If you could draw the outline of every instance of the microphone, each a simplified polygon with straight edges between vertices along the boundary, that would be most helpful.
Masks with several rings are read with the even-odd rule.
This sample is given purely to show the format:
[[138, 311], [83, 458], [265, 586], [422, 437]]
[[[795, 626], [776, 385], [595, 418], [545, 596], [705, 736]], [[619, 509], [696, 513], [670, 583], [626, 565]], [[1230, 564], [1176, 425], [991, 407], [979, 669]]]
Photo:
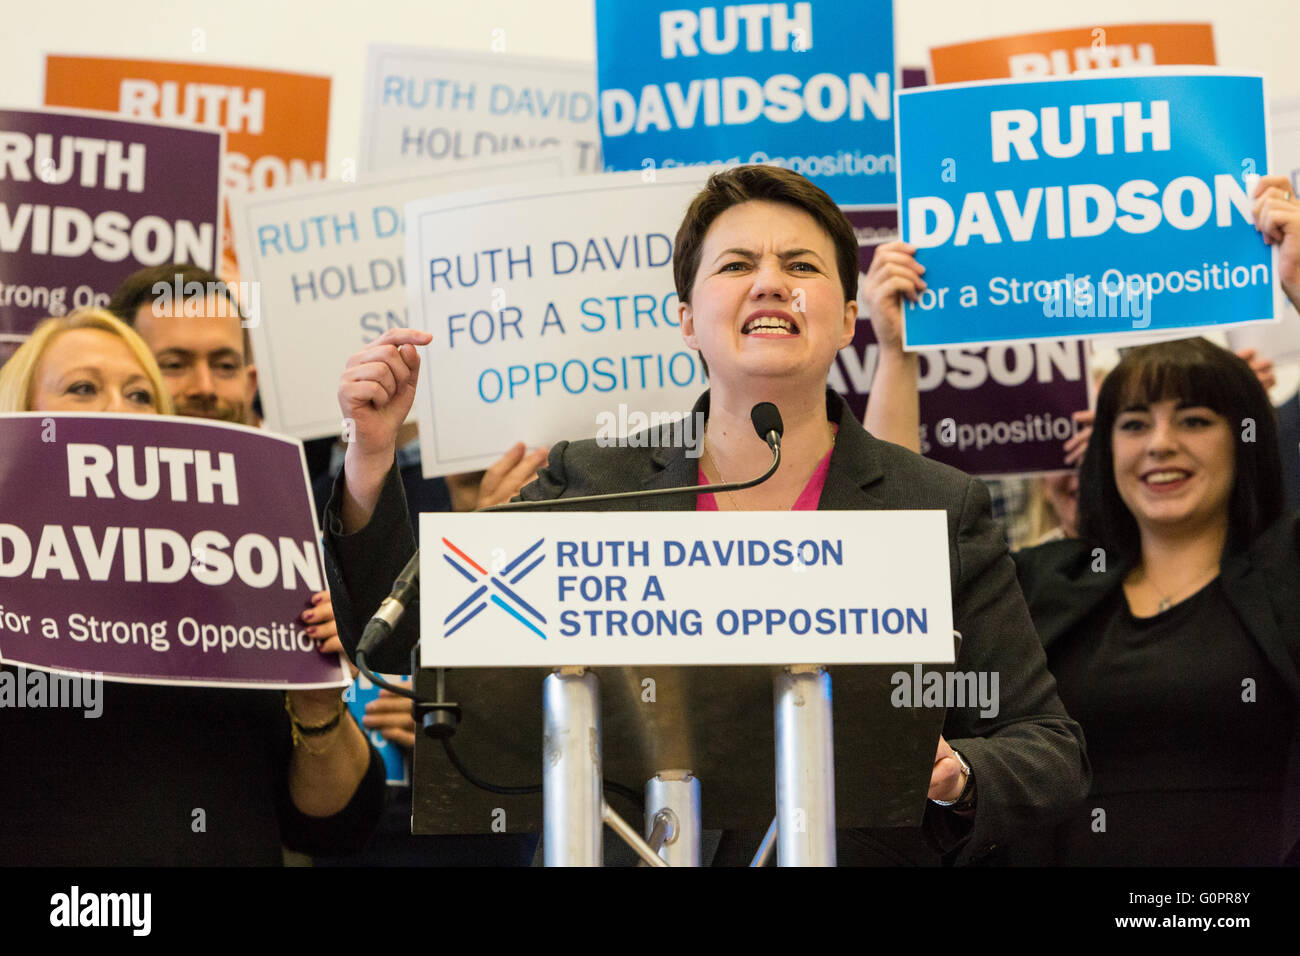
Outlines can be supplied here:
[[598, 503], [645, 498], [688, 492], [698, 494], [743, 490], [765, 482], [775, 473], [780, 463], [780, 446], [783, 424], [779, 411], [773, 403], [764, 402], [755, 405], [751, 410], [751, 421], [758, 435], [769, 447], [773, 453], [772, 465], [761, 475], [746, 481], [661, 489], [651, 489], [535, 501], [514, 501], [477, 509], [474, 513], [535, 510], [580, 504]]
[[414, 700], [419, 700], [412, 690], [390, 683], [371, 670], [365, 660], [392, 635], [405, 613], [408, 605], [418, 594], [420, 552], [417, 548], [396, 579], [388, 597], [386, 597], [364, 628], [362, 636], [358, 643], [354, 658], [357, 669], [374, 684], [395, 694]]
[[[783, 422], [778, 409], [772, 402], [762, 402], [751, 408], [751, 421], [759, 438], [767, 444], [773, 455], [772, 463], [762, 475], [745, 481], [660, 489], [652, 489], [532, 501], [514, 501], [477, 509], [474, 513], [552, 509], [557, 507], [647, 498], [684, 493], [701, 494], [743, 490], [766, 482], [780, 466]], [[372, 673], [364, 661], [396, 628], [418, 588], [420, 553], [417, 549], [395, 581], [391, 591], [367, 624], [357, 648], [355, 664], [374, 684], [404, 696], [415, 698], [411, 691], [390, 684]]]
[[778, 409], [773, 403], [765, 402], [755, 405], [751, 411], [751, 421], [759, 437], [775, 450], [779, 448], [783, 432], [783, 423]]

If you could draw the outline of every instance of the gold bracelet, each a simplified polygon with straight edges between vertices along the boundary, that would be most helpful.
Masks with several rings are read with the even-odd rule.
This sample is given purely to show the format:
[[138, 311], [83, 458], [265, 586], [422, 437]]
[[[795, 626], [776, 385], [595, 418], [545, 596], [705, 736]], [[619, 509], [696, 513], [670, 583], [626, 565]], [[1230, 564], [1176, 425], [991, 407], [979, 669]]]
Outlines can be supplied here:
[[326, 736], [339, 726], [345, 706], [341, 693], [337, 703], [337, 709], [331, 718], [319, 725], [305, 725], [300, 723], [293, 710], [290, 693], [285, 692], [285, 708], [290, 718], [292, 739], [295, 748], [300, 748], [312, 755], [323, 755], [331, 748], [328, 744], [318, 750], [307, 745], [307, 738]]

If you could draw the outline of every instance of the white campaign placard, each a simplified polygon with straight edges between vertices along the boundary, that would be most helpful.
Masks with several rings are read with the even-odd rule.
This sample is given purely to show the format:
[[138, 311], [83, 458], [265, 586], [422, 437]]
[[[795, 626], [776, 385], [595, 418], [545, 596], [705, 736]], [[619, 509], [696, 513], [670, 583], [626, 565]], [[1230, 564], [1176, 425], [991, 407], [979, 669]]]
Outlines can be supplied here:
[[577, 173], [601, 171], [595, 63], [515, 56], [499, 52], [482, 53], [372, 44], [368, 49], [360, 154], [364, 171], [375, 172], [396, 169], [434, 169], [447, 160], [481, 158], [557, 145], [570, 154]]
[[[1263, 355], [1279, 363], [1300, 361], [1300, 315], [1277, 283], [1275, 289], [1277, 323], [1251, 326], [1228, 331], [1228, 340], [1234, 349], [1255, 348]], [[1270, 111], [1273, 158], [1274, 165], [1269, 173], [1286, 176], [1290, 180], [1292, 193], [1300, 196], [1300, 98], [1273, 100]]]
[[390, 174], [360, 183], [328, 182], [230, 197], [244, 302], [247, 307], [267, 424], [272, 430], [304, 440], [338, 434], [341, 428], [336, 396], [338, 377], [350, 356], [390, 328], [407, 326], [403, 208], [412, 199], [501, 183], [558, 178], [572, 168], [557, 149], [444, 164], [435, 172]]
[[682, 342], [672, 267], [672, 243], [686, 208], [713, 169], [693, 168], [644, 175], [634, 172], [521, 184], [412, 202], [406, 206], [408, 303], [411, 324], [433, 334], [419, 382], [417, 405], [424, 476], [428, 477], [486, 468], [518, 440], [532, 445], [596, 436], [609, 417], [624, 422], [688, 411], [707, 384], [696, 353]]
[[769, 513], [665, 512], [421, 515], [421, 662], [425, 667], [464, 667], [952, 663], [954, 654], [946, 517], [943, 511], [840, 511]]

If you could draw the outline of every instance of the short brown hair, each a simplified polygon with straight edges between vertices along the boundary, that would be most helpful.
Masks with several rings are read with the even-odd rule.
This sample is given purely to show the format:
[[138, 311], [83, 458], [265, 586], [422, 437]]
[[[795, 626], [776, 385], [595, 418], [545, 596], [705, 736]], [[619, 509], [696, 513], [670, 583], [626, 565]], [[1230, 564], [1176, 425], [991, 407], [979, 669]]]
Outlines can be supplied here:
[[759, 200], [786, 204], [807, 212], [830, 237], [835, 247], [836, 262], [846, 302], [856, 301], [858, 281], [858, 244], [855, 232], [845, 216], [829, 195], [802, 175], [780, 167], [761, 165], [745, 165], [716, 173], [710, 177], [704, 188], [692, 201], [677, 232], [673, 255], [674, 278], [679, 301], [689, 303], [695, 277], [698, 271], [704, 237], [717, 217], [730, 208], [748, 201]]
[[154, 306], [163, 296], [156, 291], [155, 286], [165, 286], [167, 299], [175, 298], [174, 290], [180, 290], [193, 283], [222, 296], [228, 301], [234, 314], [241, 319], [243, 348], [245, 364], [252, 364], [252, 343], [243, 311], [233, 288], [213, 272], [195, 265], [179, 263], [145, 268], [129, 275], [115, 291], [106, 308], [128, 325], [134, 328], [140, 306]]

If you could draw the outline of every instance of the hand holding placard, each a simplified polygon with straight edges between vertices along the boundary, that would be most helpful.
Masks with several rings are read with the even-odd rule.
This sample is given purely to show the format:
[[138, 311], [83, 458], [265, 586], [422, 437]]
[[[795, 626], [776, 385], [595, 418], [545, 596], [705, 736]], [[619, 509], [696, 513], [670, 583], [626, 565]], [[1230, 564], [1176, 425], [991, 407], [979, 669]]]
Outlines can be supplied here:
[[926, 269], [915, 260], [916, 246], [896, 240], [876, 247], [861, 289], [861, 300], [872, 323], [872, 330], [879, 346], [876, 370], [871, 393], [863, 419], [864, 426], [875, 436], [920, 453], [920, 408], [918, 386], [919, 359], [916, 353], [904, 353], [904, 319], [903, 298], [915, 304], [927, 287], [922, 275]]
[[332, 600], [329, 591], [325, 589], [312, 595], [312, 607], [302, 613], [301, 618], [306, 626], [306, 632], [311, 639], [317, 642], [318, 649], [323, 653], [342, 653], [342, 646], [338, 639]]
[[[411, 701], [390, 691], [381, 689], [377, 698], [368, 702], [365, 707], [364, 726], [367, 731], [380, 733], [383, 738], [408, 750], [414, 749], [416, 728]], [[404, 687], [410, 687], [410, 678], [401, 678], [395, 682]]]
[[1267, 356], [1259, 354], [1255, 348], [1243, 348], [1236, 350], [1235, 354], [1248, 364], [1266, 391], [1270, 390], [1277, 384], [1277, 378], [1274, 372], [1275, 365], [1272, 359]]
[[906, 242], [896, 241], [883, 244], [877, 247], [862, 287], [862, 298], [872, 322], [876, 338], [882, 348], [902, 348], [904, 318], [900, 299], [904, 297], [915, 304], [919, 293], [928, 288], [922, 276], [926, 269], [915, 260], [916, 247]]
[[1065, 457], [1064, 462], [1071, 467], [1077, 467], [1081, 465], [1089, 443], [1095, 419], [1095, 412], [1089, 408], [1075, 412], [1072, 417], [1076, 431], [1064, 444]]
[[1251, 195], [1254, 200], [1252, 212], [1256, 226], [1263, 236], [1266, 243], [1279, 246], [1278, 278], [1289, 299], [1300, 309], [1300, 206], [1291, 190], [1291, 185], [1287, 177], [1278, 175], [1260, 177]]
[[474, 510], [510, 501], [522, 487], [535, 479], [537, 471], [547, 460], [550, 450], [544, 446], [527, 453], [525, 444], [521, 442], [511, 447], [497, 462], [486, 470], [478, 487]]

